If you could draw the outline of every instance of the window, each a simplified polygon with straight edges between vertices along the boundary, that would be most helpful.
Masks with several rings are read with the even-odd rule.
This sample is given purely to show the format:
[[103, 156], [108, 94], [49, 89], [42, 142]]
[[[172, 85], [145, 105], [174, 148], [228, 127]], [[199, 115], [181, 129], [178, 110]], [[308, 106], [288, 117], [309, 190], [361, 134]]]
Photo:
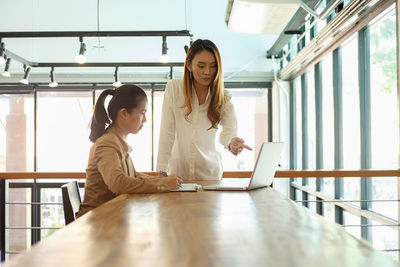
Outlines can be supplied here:
[[331, 222], [335, 222], [335, 205], [330, 203], [324, 203], [323, 206], [323, 213], [324, 217], [325, 217]]
[[[33, 160], [33, 149], [34, 145], [33, 130], [33, 105], [34, 103], [32, 94], [20, 95], [17, 94], [7, 95], [2, 94], [0, 98], [0, 171], [33, 171], [34, 167]], [[6, 227], [15, 228], [6, 230], [6, 234], [10, 237], [5, 251], [12, 252], [19, 252], [27, 250], [31, 245], [31, 230], [22, 228], [31, 227], [30, 217], [31, 213], [31, 205], [22, 205], [6, 204], [7, 213], [6, 222]], [[30, 202], [31, 198], [31, 190], [26, 188], [15, 188], [9, 189], [7, 201], [11, 203], [23, 203]], [[26, 182], [31, 180], [10, 180], [7, 182]], [[12, 254], [6, 254], [6, 259], [15, 256]]]
[[83, 171], [86, 169], [89, 149], [91, 144], [88, 138], [90, 131], [89, 124], [92, 114], [92, 92], [38, 92], [37, 107], [37, 171]]
[[332, 54], [329, 54], [322, 62], [322, 80], [323, 88], [322, 92], [323, 124], [323, 164], [324, 168], [329, 170], [334, 169], [334, 119], [333, 96], [333, 84], [332, 80], [333, 76], [332, 69]]
[[[8, 246], [6, 246], [6, 251], [12, 254], [6, 254], [6, 260], [8, 260], [15, 255], [11, 253], [25, 251], [31, 247], [31, 229], [22, 229], [24, 228], [31, 227], [31, 205], [23, 205], [9, 204], [5, 206], [8, 210], [8, 214], [6, 222], [6, 227], [13, 228], [17, 229], [10, 229], [6, 230], [6, 238], [8, 238]], [[9, 202], [17, 202], [22, 203], [31, 202], [31, 190], [27, 188], [9, 188]]]
[[361, 220], [360, 217], [354, 215], [345, 211], [343, 213], [344, 219], [344, 223], [346, 231], [355, 237], [359, 239], [361, 239], [361, 229], [360, 224]]
[[[307, 139], [308, 151], [308, 164], [307, 168], [311, 170], [316, 170], [316, 134], [315, 99], [315, 83], [314, 68], [310, 68], [310, 70], [307, 74], [307, 92], [307, 100], [308, 112], [307, 116], [308, 124], [308, 135]], [[308, 186], [315, 189], [316, 178], [309, 178], [308, 181]]]
[[301, 93], [301, 81], [300, 77], [294, 81], [295, 83], [295, 88], [294, 86], [296, 97], [296, 104], [295, 102], [296, 108], [296, 124], [295, 135], [297, 148], [296, 151], [297, 155], [296, 156], [297, 166], [296, 170], [300, 170], [303, 168], [302, 163], [302, 117], [301, 119], [302, 114]]
[[[379, 250], [393, 250], [398, 248], [398, 229], [394, 229], [390, 227], [385, 226], [378, 223], [373, 223], [372, 230], [372, 243], [374, 247], [375, 248]], [[396, 262], [397, 261], [398, 261], [399, 252], [397, 251], [390, 251], [388, 252]]]
[[0, 99], [0, 171], [33, 171], [34, 168], [33, 159], [34, 138], [33, 133], [34, 126], [33, 122], [34, 106], [33, 95], [29, 94], [25, 95], [11, 95], [1, 94]]
[[[397, 101], [397, 80], [396, 75], [397, 71], [396, 62], [396, 16], [394, 8], [373, 24], [370, 26], [370, 49], [371, 77], [371, 167], [377, 169], [398, 169], [399, 139], [398, 104]], [[373, 190], [372, 195], [372, 199], [395, 200], [398, 198], [396, 189], [397, 187], [397, 177], [376, 177], [372, 179], [372, 186]], [[392, 202], [372, 202], [372, 210], [391, 218], [398, 220], [398, 203], [394, 201]]]
[[40, 215], [41, 224], [40, 222], [41, 227], [47, 228], [49, 229], [41, 229], [41, 239], [44, 239], [49, 236], [57, 230], [56, 228], [59, 228], [65, 225], [64, 214], [62, 205], [55, 205], [54, 198], [61, 198], [61, 190], [57, 188], [58, 189], [51, 189], [47, 188], [45, 189], [41, 189], [41, 198], [40, 202], [45, 204], [40, 205], [40, 209], [41, 217]]
[[[323, 165], [324, 169], [330, 170], [334, 169], [334, 124], [333, 91], [333, 85], [332, 58], [332, 54], [328, 54], [322, 62], [322, 82], [323, 86], [322, 95], [322, 102], [323, 120], [322, 124], [323, 144]], [[323, 192], [331, 196], [335, 195], [334, 194], [334, 178], [324, 178], [323, 187]]]
[[[348, 42], [343, 45], [342, 52], [343, 96], [343, 165], [344, 169], [360, 169], [361, 152], [360, 149], [360, 103], [359, 94], [358, 71], [358, 41], [356, 37], [358, 35], [353, 35]], [[349, 200], [360, 200], [360, 178], [344, 178], [344, 199]], [[360, 202], [355, 202], [354, 204], [359, 206]]]
[[[241, 88], [243, 89], [228, 89], [232, 95], [231, 100], [235, 110], [238, 126], [238, 136], [244, 139], [246, 144], [253, 148], [253, 151], [244, 151], [237, 156], [235, 156], [221, 146], [224, 171], [234, 171], [243, 170], [252, 171], [259, 151], [262, 143], [268, 139], [268, 89], [261, 88], [259, 89]], [[220, 132], [222, 128], [220, 127], [218, 132]]]

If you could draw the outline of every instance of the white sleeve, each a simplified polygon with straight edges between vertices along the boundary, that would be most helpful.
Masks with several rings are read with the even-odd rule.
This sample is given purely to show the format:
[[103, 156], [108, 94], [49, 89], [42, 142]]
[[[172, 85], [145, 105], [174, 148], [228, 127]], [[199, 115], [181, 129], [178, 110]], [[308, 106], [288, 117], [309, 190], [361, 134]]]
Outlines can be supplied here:
[[172, 147], [174, 143], [175, 137], [175, 126], [174, 103], [172, 93], [173, 85], [171, 81], [167, 83], [164, 95], [162, 110], [162, 114], [160, 130], [159, 139], [158, 154], [156, 170], [159, 171], [167, 171], [170, 158], [171, 154]]
[[237, 137], [237, 121], [233, 105], [231, 102], [232, 95], [226, 90], [225, 91], [225, 106], [222, 113], [221, 118], [220, 124], [222, 127], [222, 131], [220, 135], [220, 143], [227, 149], [229, 145], [231, 140], [233, 137]]

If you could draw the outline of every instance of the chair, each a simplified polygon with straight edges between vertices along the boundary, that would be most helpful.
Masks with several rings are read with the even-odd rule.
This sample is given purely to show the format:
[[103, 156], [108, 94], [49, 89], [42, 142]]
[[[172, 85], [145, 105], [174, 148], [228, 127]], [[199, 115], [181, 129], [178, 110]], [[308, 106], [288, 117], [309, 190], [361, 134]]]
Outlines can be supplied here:
[[61, 186], [64, 212], [65, 224], [66, 225], [72, 222], [76, 219], [76, 214], [79, 210], [81, 202], [81, 199], [79, 191], [79, 186], [77, 181], [73, 181], [73, 182], [68, 183]]

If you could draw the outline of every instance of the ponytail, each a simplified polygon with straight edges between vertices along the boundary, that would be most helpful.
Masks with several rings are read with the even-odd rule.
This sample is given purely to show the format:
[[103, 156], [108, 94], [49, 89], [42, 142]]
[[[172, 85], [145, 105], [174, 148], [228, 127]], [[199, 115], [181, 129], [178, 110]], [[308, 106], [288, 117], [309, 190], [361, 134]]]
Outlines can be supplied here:
[[99, 97], [96, 103], [93, 116], [91, 122], [90, 129], [91, 127], [91, 132], [89, 136], [90, 141], [95, 142], [99, 137], [103, 135], [110, 124], [112, 123], [106, 111], [104, 104], [105, 100], [108, 95], [114, 95], [114, 90], [110, 89], [107, 89], [102, 92]]

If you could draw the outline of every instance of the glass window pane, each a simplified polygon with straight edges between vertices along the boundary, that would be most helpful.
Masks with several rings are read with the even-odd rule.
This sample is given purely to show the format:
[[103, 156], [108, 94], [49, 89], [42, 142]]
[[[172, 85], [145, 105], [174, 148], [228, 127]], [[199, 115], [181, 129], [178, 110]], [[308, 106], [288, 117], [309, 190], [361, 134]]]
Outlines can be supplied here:
[[396, 75], [397, 71], [396, 64], [396, 24], [395, 9], [370, 27], [370, 46], [371, 74], [371, 105], [371, 144], [372, 168], [398, 169], [399, 138], [398, 110], [397, 95], [397, 80]]
[[[41, 189], [41, 203], [46, 203], [41, 205], [41, 211], [40, 209], [41, 214], [40, 219], [41, 217], [41, 227], [56, 228], [60, 228], [65, 225], [64, 214], [62, 203], [61, 189], [57, 188], [48, 188], [44, 189]], [[41, 239], [44, 239], [54, 233], [58, 229], [41, 229]], [[61, 205], [53, 205], [58, 202]], [[52, 205], [48, 203], [55, 203]]]
[[296, 155], [297, 166], [296, 167], [297, 170], [301, 170], [303, 168], [302, 163], [302, 122], [301, 118], [302, 114], [301, 93], [301, 80], [300, 78], [296, 78], [295, 83], [295, 88], [294, 86], [296, 97], [296, 131], [295, 135], [297, 148]]
[[[315, 122], [316, 124], [315, 111], [315, 83], [314, 68], [312, 67], [308, 73], [307, 71], [307, 76], [308, 92], [307, 97], [308, 112], [307, 116], [308, 124], [308, 135], [307, 139], [308, 151], [308, 164], [307, 168], [311, 170], [316, 170], [316, 127]], [[311, 177], [308, 181], [308, 186], [313, 189], [315, 189], [315, 185], [316, 179]]]
[[312, 195], [309, 194], [308, 197], [309, 203], [308, 201], [308, 206], [311, 211], [315, 213], [316, 213], [316, 197]]
[[360, 115], [358, 74], [358, 42], [355, 34], [347, 43], [343, 45], [342, 51], [343, 97], [343, 165], [344, 169], [360, 169]]
[[[330, 170], [334, 169], [334, 119], [333, 96], [333, 85], [332, 78], [333, 80], [332, 63], [332, 54], [330, 54], [324, 58], [322, 62], [322, 82], [323, 86], [322, 93], [322, 104], [323, 120], [322, 124], [323, 146], [323, 169]], [[334, 193], [334, 178], [323, 178], [323, 192], [333, 197]]]
[[89, 148], [91, 144], [88, 138], [90, 131], [88, 126], [92, 115], [92, 92], [38, 92], [37, 105], [37, 171], [82, 171], [86, 170]]
[[343, 213], [344, 217], [344, 220], [345, 230], [356, 238], [361, 239], [361, 228], [360, 226], [361, 222], [361, 218], [358, 216], [356, 216], [348, 212], [344, 211]]
[[323, 188], [322, 193], [323, 191], [326, 195], [334, 197], [334, 178], [323, 178]]
[[[288, 57], [285, 56], [281, 62], [282, 64], [282, 68], [283, 68], [287, 66], [289, 62], [288, 61]], [[287, 54], [289, 50], [289, 44], [285, 45], [282, 49], [282, 53], [283, 55], [287, 55]]]
[[297, 189], [296, 190], [295, 192], [296, 196], [296, 202], [297, 200], [299, 204], [302, 205], [303, 205], [302, 198], [302, 191]]
[[31, 247], [31, 230], [29, 229], [6, 229], [5, 232], [6, 238], [8, 238], [10, 243], [13, 245], [9, 244], [8, 248], [6, 247], [5, 259], [6, 263], [18, 255], [30, 249]]
[[[245, 170], [249, 171], [253, 170], [254, 166], [261, 144], [268, 139], [267, 132], [268, 134], [268, 89], [260, 88], [258, 89], [242, 88], [240, 89], [229, 89], [229, 92], [233, 95], [231, 101], [234, 107], [237, 119], [238, 127], [238, 136], [244, 139], [249, 146], [253, 148], [253, 151], [245, 151], [237, 156], [235, 156], [227, 150], [220, 146], [223, 163], [223, 167], [224, 171], [234, 171]], [[223, 128], [219, 126], [218, 135]]]
[[34, 107], [33, 95], [29, 94], [25, 95], [11, 95], [1, 94], [0, 97], [0, 171], [9, 171], [14, 172], [29, 171], [33, 171], [34, 167], [33, 161], [34, 137], [33, 131], [34, 127], [33, 121]]
[[324, 169], [330, 170], [334, 169], [334, 123], [333, 90], [333, 85], [332, 78], [333, 80], [332, 65], [332, 54], [329, 54], [322, 62], [322, 80], [323, 86], [322, 95], [323, 101], [322, 105], [323, 113], [323, 163]]
[[[325, 27], [327, 23], [326, 24], [326, 20], [317, 20], [317, 24], [316, 22], [317, 28], [317, 33], [318, 33]], [[325, 9], [326, 5], [326, 2], [328, 1], [320, 1], [320, 3], [316, 10], [318, 14], [321, 14], [324, 9]]]
[[323, 216], [329, 220], [331, 222], [335, 222], [335, 213], [334, 204], [327, 202], [329, 203], [324, 202], [326, 203], [323, 203]]
[[372, 210], [383, 215], [393, 219], [398, 220], [398, 196], [397, 187], [398, 177], [377, 177], [372, 179], [372, 200], [394, 200], [387, 202], [372, 202]]
[[[397, 71], [396, 62], [396, 16], [394, 8], [370, 26], [370, 48], [371, 76], [371, 166], [375, 169], [398, 169], [399, 141], [398, 106], [397, 99], [397, 79], [396, 75]], [[397, 192], [397, 178], [387, 177], [372, 177], [373, 199], [379, 199], [394, 200], [398, 199]], [[394, 219], [398, 219], [398, 202], [372, 202], [372, 208], [374, 211]]]
[[304, 40], [306, 46], [307, 45], [308, 45], [311, 39], [310, 30], [311, 32], [310, 27], [310, 25], [311, 23], [309, 18], [306, 22], [305, 20], [305, 25], [304, 25], [306, 30], [305, 33], [305, 35], [302, 40]]
[[[343, 85], [343, 165], [344, 169], [360, 169], [360, 163], [361, 159], [360, 152], [360, 114], [358, 72], [358, 41], [356, 37], [358, 35], [353, 35], [347, 43], [343, 45], [342, 51]], [[344, 199], [349, 200], [360, 200], [360, 178], [344, 178]], [[359, 206], [360, 202], [355, 202], [352, 204]]]
[[293, 35], [295, 36], [291, 37], [290, 42], [290, 60], [291, 60], [296, 56], [298, 51], [297, 50], [297, 46], [296, 42], [297, 40], [297, 36]]
[[[372, 243], [374, 247], [375, 248], [379, 250], [394, 250], [398, 249], [398, 242], [399, 244], [398, 236], [398, 231], [390, 227], [384, 226], [380, 224], [375, 222], [372, 227]], [[391, 255], [395, 261], [398, 261], [398, 252], [389, 252], [389, 255]]]
[[[6, 222], [6, 227], [15, 228], [22, 228], [31, 227], [31, 204], [9, 204], [5, 207], [8, 209], [8, 214]], [[8, 229], [6, 232], [6, 238], [8, 241], [8, 246], [6, 247], [6, 251], [14, 252], [18, 252], [25, 251], [31, 247], [31, 229]], [[9, 188], [8, 203], [31, 203], [31, 188]]]
[[[343, 179], [344, 183], [344, 199], [347, 200], [360, 200], [361, 193], [360, 190], [360, 178], [347, 177]], [[356, 202], [358, 201], [354, 202], [351, 202], [351, 204], [358, 206], [360, 206], [360, 202]]]

